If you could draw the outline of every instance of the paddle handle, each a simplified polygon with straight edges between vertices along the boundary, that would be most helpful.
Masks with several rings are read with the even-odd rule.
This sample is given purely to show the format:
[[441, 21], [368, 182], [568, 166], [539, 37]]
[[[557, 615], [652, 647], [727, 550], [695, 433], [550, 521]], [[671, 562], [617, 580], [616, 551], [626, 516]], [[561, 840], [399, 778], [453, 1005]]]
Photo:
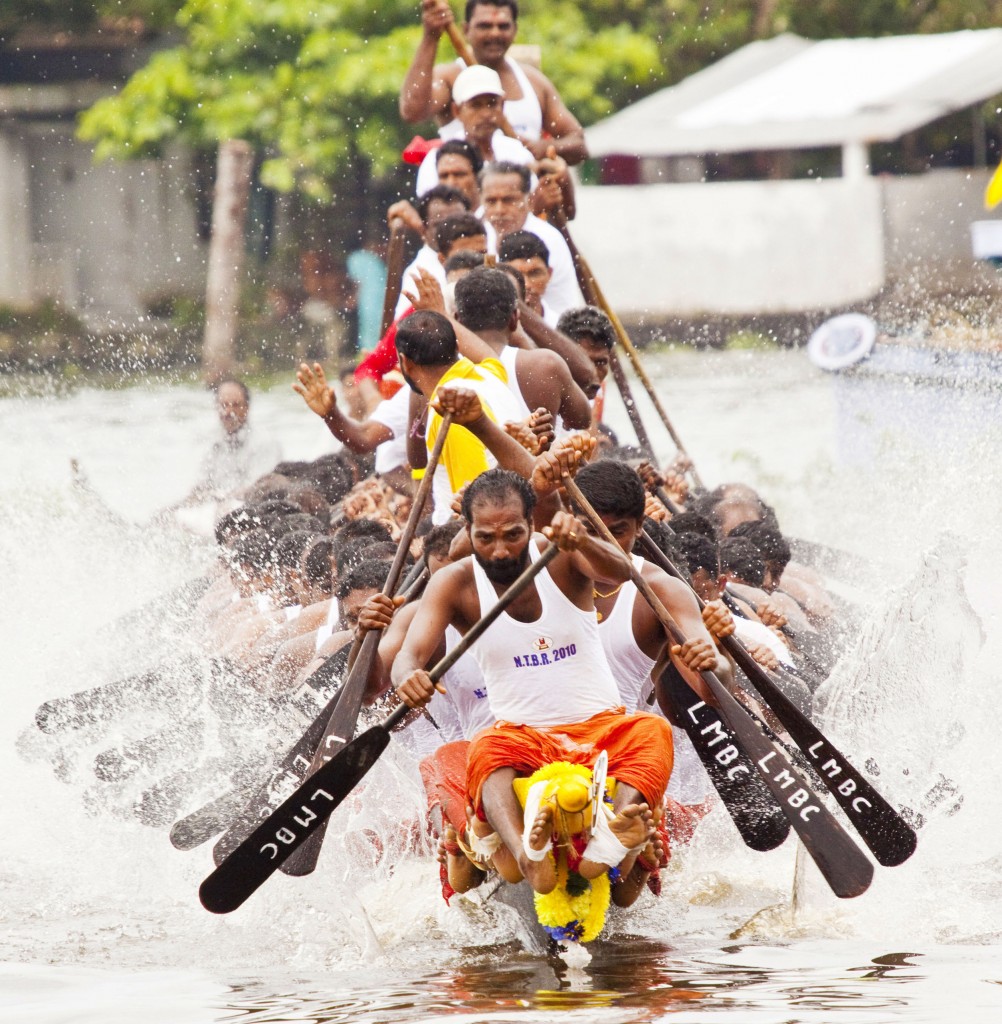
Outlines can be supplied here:
[[387, 254], [387, 274], [380, 328], [380, 337], [386, 334], [393, 322], [396, 305], [400, 295], [402, 275], [404, 268], [405, 243], [406, 229], [400, 220], [394, 219], [390, 231], [390, 236]]
[[[641, 381], [678, 452], [689, 460], [691, 477], [698, 488], [706, 489], [688, 454], [640, 360], [639, 354], [629, 337], [620, 319], [607, 300], [589, 264], [574, 243], [566, 224], [562, 224], [559, 228], [570, 250], [579, 282], [586, 299], [603, 310], [612, 324], [618, 340], [628, 355], [638, 377]], [[637, 433], [643, 447], [650, 448], [649, 441], [646, 446]], [[616, 375], [617, 384], [621, 390], [620, 377]], [[610, 364], [614, 370], [614, 363], [611, 359]]]
[[[434, 682], [438, 682], [441, 678], [469, 649], [510, 605], [532, 582], [535, 578], [560, 552], [556, 544], [551, 544], [541, 553], [539, 558], [524, 570], [500, 597], [497, 602], [461, 639], [428, 673]], [[402, 721], [413, 709], [404, 703], [389, 714], [382, 724], [386, 729], [391, 729]]]
[[452, 421], [452, 412], [447, 412], [442, 415], [442, 422], [434, 445], [430, 454], [425, 472], [413, 501], [412, 507], [400, 539], [399, 545], [382, 592], [386, 596], [391, 597], [395, 592], [419, 522], [422, 514], [424, 505], [432, 488], [435, 469], [441, 456]]

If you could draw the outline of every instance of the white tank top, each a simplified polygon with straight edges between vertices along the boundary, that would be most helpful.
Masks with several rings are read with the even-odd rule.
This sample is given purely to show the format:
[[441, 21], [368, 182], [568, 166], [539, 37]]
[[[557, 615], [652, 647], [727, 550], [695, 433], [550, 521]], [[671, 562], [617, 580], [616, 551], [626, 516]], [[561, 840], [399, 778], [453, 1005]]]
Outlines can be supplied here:
[[[522, 94], [521, 98], [513, 100], [505, 100], [503, 106], [505, 116], [517, 134], [533, 140], [539, 140], [542, 136], [542, 112], [538, 97], [524, 70], [516, 61], [506, 57], [506, 63], [517, 81]], [[457, 118], [439, 128], [439, 135], [444, 139], [465, 138], [465, 130]], [[462, 61], [457, 58], [457, 63], [464, 66]]]
[[[504, 612], [470, 650], [485, 677], [492, 714], [496, 720], [542, 728], [582, 722], [603, 711], [620, 706], [620, 699], [599, 638], [596, 614], [576, 607], [558, 588], [545, 568], [534, 580], [542, 608], [539, 618], [531, 623], [519, 622]], [[472, 560], [481, 614], [497, 603], [497, 593], [474, 556]], [[528, 544], [532, 563], [540, 557], [535, 538]]]
[[521, 392], [516, 370], [516, 364], [519, 350], [515, 346], [507, 345], [502, 348], [500, 353], [497, 357], [504, 367], [508, 377], [507, 387], [514, 396], [519, 407], [519, 419], [525, 420], [533, 412], [529, 408]]
[[[639, 597], [636, 585], [631, 581], [625, 582], [617, 595], [611, 612], [599, 625], [599, 633], [608, 663], [628, 713], [648, 709], [639, 706], [645, 686], [650, 680], [650, 673], [656, 662], [645, 654], [638, 645], [634, 636], [632, 620], [635, 600]], [[632, 555], [633, 564], [638, 570], [642, 568], [645, 559], [638, 555]]]
[[[469, 740], [478, 732], [491, 726], [495, 720], [490, 707], [486, 683], [479, 666], [473, 656], [467, 651], [445, 675], [443, 681], [446, 691], [444, 699], [448, 698], [454, 707], [461, 735], [453, 738]], [[448, 626], [445, 635], [446, 650], [451, 651], [460, 641], [461, 635], [454, 627]]]
[[340, 610], [339, 601], [335, 598], [331, 597], [325, 624], [319, 627], [316, 634], [315, 651], [318, 652], [324, 643], [332, 636], [335, 627], [340, 619]]

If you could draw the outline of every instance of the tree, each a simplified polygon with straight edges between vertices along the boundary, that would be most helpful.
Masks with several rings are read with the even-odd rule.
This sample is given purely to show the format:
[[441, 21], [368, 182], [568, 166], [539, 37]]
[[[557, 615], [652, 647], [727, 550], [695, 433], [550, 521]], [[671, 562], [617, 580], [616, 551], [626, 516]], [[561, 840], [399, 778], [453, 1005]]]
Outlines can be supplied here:
[[0, 38], [28, 33], [37, 35], [49, 32], [85, 34], [125, 28], [163, 29], [172, 25], [183, 0], [5, 0], [0, 7]]
[[[329, 200], [338, 181], [361, 155], [380, 174], [399, 164], [399, 152], [412, 132], [400, 123], [396, 110], [399, 87], [420, 35], [413, 0], [387, 0], [379, 5], [356, 0], [186, 0], [176, 19], [185, 36], [181, 45], [158, 53], [115, 96], [96, 103], [80, 120], [80, 136], [96, 143], [98, 158], [153, 156], [168, 142], [178, 138], [198, 148], [213, 148], [225, 138], [244, 138], [265, 156], [260, 179], [275, 189]], [[624, 24], [612, 25], [602, 20], [603, 5], [557, 0], [522, 20], [520, 38], [542, 46], [545, 66], [583, 122], [594, 121], [665, 78], [656, 42]], [[448, 58], [444, 42], [440, 57]]]

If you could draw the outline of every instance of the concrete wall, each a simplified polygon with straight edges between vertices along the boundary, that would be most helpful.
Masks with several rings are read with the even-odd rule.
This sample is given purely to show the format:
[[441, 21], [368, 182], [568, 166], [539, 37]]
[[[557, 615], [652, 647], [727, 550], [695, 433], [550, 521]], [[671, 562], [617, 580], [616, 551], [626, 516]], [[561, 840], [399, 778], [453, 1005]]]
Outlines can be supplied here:
[[593, 268], [611, 304], [626, 316], [651, 319], [709, 314], [736, 316], [829, 310], [860, 304], [886, 289], [916, 295], [1002, 289], [1002, 274], [972, 259], [970, 222], [987, 217], [981, 204], [988, 173], [947, 170], [914, 177], [587, 187], [578, 188], [579, 215], [572, 226], [575, 241]]
[[1002, 219], [1002, 211], [987, 212], [984, 208], [984, 193], [991, 172], [982, 170], [944, 169], [917, 176], [881, 178], [886, 236], [886, 270], [889, 286], [894, 292], [910, 298], [945, 293], [1002, 292], [1002, 275], [994, 268], [974, 260], [970, 226], [976, 220]]
[[30, 219], [27, 198], [29, 186], [29, 159], [26, 148], [17, 136], [0, 131], [0, 303], [18, 304], [30, 299], [32, 287], [30, 260]]
[[580, 188], [573, 234], [579, 248], [590, 262], [611, 304], [627, 315], [689, 315], [709, 312], [733, 315], [824, 309], [863, 299], [882, 287], [884, 253], [878, 182], [868, 179], [858, 182], [835, 179], [828, 181], [741, 182]]
[[91, 147], [74, 139], [71, 124], [57, 122], [16, 126], [0, 133], [0, 302], [27, 306], [48, 298], [87, 318], [97, 327], [130, 323], [143, 314], [150, 298], [186, 291], [198, 296], [204, 289], [206, 246], [198, 240], [187, 180], [188, 162], [183, 153], [174, 153], [159, 161], [110, 162], [94, 166]]

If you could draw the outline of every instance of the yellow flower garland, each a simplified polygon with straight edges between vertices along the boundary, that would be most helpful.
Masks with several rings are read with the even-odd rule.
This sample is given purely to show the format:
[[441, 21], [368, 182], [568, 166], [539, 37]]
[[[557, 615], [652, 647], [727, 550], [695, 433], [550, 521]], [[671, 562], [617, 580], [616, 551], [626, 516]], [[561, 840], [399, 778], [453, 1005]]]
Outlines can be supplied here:
[[[611, 887], [608, 872], [591, 881], [569, 872], [566, 854], [562, 854], [556, 862], [557, 886], [548, 894], [535, 894], [534, 902], [538, 920], [551, 936], [559, 941], [568, 939], [588, 943], [601, 933], [610, 901]], [[540, 781], [551, 781], [554, 796], [560, 786], [567, 783], [591, 784], [592, 772], [588, 767], [557, 761], [542, 767], [527, 779], [515, 779], [516, 792], [524, 806], [525, 796], [531, 786]], [[573, 890], [583, 889], [573, 896], [568, 889], [568, 880], [573, 879]], [[607, 780], [607, 792], [615, 785], [614, 780]]]

